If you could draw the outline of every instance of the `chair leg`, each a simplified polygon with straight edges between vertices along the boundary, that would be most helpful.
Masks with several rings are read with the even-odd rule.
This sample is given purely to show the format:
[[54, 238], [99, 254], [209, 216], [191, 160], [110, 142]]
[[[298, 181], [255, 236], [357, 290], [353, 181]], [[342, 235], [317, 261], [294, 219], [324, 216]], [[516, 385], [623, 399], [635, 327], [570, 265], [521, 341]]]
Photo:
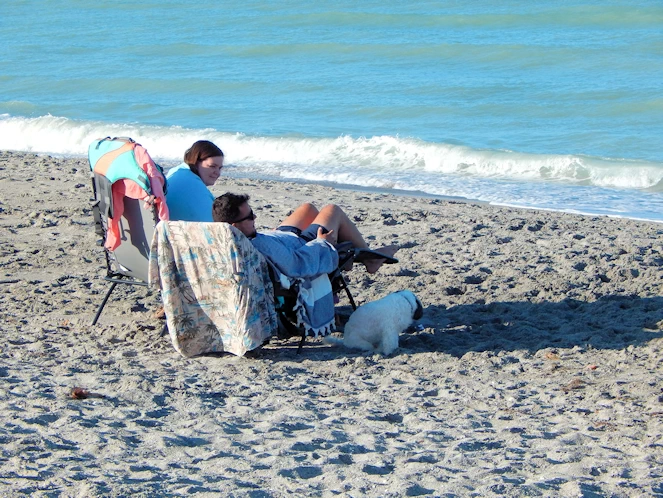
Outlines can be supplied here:
[[300, 354], [305, 343], [306, 337], [306, 332], [302, 332], [301, 339], [298, 346], [297, 353], [295, 354]]
[[346, 286], [345, 288], [347, 296], [348, 297], [352, 307], [353, 311], [357, 309], [357, 307], [355, 303], [352, 295], [348, 287]]
[[284, 329], [286, 334], [279, 333], [278, 338], [285, 339], [296, 336], [300, 336], [301, 338], [299, 342], [297, 350], [297, 354], [300, 354], [306, 339], [306, 331], [302, 328], [298, 328], [291, 322], [288, 319], [282, 312], [278, 312], [278, 316], [280, 325], [279, 329]]
[[339, 288], [345, 290], [347, 296], [350, 302], [353, 309], [353, 311], [357, 309], [357, 307], [354, 300], [345, 278], [345, 276], [341, 275], [340, 281]]
[[98, 308], [95, 316], [91, 324], [92, 326], [96, 325], [97, 321], [111, 294], [115, 288], [117, 284], [117, 282], [113, 282], [110, 288], [107, 292], [103, 300]]

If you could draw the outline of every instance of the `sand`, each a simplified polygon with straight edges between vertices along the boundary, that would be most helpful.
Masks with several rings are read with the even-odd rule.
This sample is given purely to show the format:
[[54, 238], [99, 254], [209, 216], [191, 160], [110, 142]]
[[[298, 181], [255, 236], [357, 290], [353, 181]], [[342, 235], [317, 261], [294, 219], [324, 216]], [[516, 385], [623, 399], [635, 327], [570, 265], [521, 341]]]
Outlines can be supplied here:
[[[212, 190], [219, 194], [227, 190], [250, 193], [259, 226], [272, 227], [301, 201], [335, 202], [351, 213], [372, 246], [400, 243], [399, 262], [371, 276], [358, 266], [348, 274], [358, 304], [404, 289], [413, 290], [425, 306], [421, 330], [401, 336], [400, 348], [389, 358], [310, 340], [298, 356], [295, 340], [274, 340], [253, 357], [214, 356], [186, 359], [175, 352], [168, 338], [159, 336], [164, 322], [153, 315], [160, 305], [159, 293], [140, 287], [119, 286], [95, 327], [89, 324], [106, 290], [103, 253], [96, 243], [89, 203], [91, 191], [87, 161], [0, 151], [0, 364], [0, 496], [383, 496], [663, 496], [663, 268], [663, 224], [498, 207], [483, 204], [342, 190], [322, 186], [223, 178]], [[71, 399], [75, 386], [91, 392], [87, 399]], [[349, 304], [342, 299], [338, 311], [349, 314]]]

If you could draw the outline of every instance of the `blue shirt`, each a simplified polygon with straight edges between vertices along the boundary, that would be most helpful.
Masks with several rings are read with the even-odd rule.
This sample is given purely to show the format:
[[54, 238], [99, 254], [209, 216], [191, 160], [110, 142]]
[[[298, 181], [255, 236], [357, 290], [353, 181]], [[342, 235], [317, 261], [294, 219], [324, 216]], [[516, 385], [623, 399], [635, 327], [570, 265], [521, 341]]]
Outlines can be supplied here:
[[298, 278], [313, 278], [323, 274], [330, 273], [338, 267], [338, 254], [331, 244], [321, 239], [315, 239], [307, 243], [305, 240], [293, 233], [275, 230], [271, 231], [258, 233], [251, 241], [256, 248], [282, 273], [289, 277]]
[[212, 222], [212, 207], [214, 200], [214, 196], [205, 185], [201, 178], [190, 170], [189, 166], [184, 163], [168, 171], [167, 176], [167, 189], [166, 202], [169, 210], [170, 220], [177, 221]]

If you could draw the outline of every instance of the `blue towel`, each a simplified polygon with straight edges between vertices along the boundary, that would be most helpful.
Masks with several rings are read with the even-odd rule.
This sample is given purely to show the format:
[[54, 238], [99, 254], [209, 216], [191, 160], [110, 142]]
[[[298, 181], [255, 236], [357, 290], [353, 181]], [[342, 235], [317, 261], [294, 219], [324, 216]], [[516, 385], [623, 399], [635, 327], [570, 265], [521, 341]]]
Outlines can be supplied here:
[[312, 279], [297, 279], [299, 286], [299, 290], [295, 309], [298, 321], [297, 325], [305, 328], [306, 334], [316, 337], [319, 335], [324, 336], [330, 334], [333, 329], [335, 315], [334, 308], [334, 302], [331, 284], [327, 274], [323, 274], [316, 278]]
[[284, 289], [290, 289], [295, 285], [298, 289], [296, 303], [294, 308], [297, 318], [297, 326], [305, 329], [306, 335], [315, 336], [324, 336], [332, 333], [335, 320], [334, 302], [331, 284], [328, 275], [324, 274], [311, 278], [289, 278], [270, 263], [275, 277]]

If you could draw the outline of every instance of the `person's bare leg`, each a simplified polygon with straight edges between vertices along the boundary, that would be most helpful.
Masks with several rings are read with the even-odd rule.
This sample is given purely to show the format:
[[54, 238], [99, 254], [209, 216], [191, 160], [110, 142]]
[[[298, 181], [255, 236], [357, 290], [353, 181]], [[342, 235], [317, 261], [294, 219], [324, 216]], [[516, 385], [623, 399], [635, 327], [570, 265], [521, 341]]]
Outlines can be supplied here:
[[330, 204], [323, 207], [313, 221], [313, 223], [321, 225], [333, 232], [331, 243], [350, 241], [356, 247], [366, 248], [368, 245], [357, 228], [342, 209], [336, 205]]
[[[323, 207], [312, 222], [323, 226], [329, 230], [333, 230], [336, 237], [334, 238], [332, 233], [333, 243], [349, 241], [356, 247], [363, 248], [368, 248], [368, 245], [356, 226], [342, 209], [336, 205], [331, 204]], [[373, 259], [362, 262], [369, 273], [375, 273], [382, 265], [386, 259]], [[387, 256], [392, 256], [398, 251], [399, 247], [395, 245], [375, 249]]]
[[280, 226], [293, 226], [298, 228], [301, 230], [305, 230], [316, 218], [319, 213], [318, 209], [312, 204], [308, 203], [304, 203], [296, 208], [295, 210], [280, 223]]
[[[372, 274], [378, 271], [381, 266], [385, 263], [386, 259], [372, 258], [374, 259], [368, 259], [362, 262], [366, 268], [367, 272]], [[390, 245], [379, 248], [376, 248], [375, 250], [386, 256], [393, 257], [400, 247], [397, 245]]]

